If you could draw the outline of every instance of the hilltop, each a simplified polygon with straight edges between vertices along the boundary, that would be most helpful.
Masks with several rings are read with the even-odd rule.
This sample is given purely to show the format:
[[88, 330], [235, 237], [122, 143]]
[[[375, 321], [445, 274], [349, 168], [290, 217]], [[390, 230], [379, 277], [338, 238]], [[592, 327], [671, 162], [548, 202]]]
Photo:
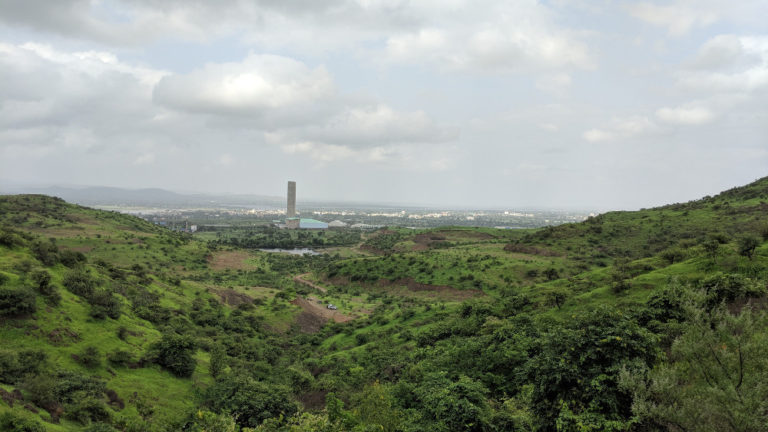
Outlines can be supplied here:
[[760, 430], [766, 419], [759, 406], [768, 396], [760, 383], [768, 369], [766, 294], [768, 278], [768, 177], [748, 185], [694, 201], [632, 212], [609, 212], [579, 223], [529, 230], [453, 227], [420, 230], [385, 228], [319, 256], [292, 256], [245, 249], [166, 230], [136, 217], [82, 207], [42, 195], [0, 196], [0, 427], [22, 430], [174, 431], [179, 430], [404, 430]]

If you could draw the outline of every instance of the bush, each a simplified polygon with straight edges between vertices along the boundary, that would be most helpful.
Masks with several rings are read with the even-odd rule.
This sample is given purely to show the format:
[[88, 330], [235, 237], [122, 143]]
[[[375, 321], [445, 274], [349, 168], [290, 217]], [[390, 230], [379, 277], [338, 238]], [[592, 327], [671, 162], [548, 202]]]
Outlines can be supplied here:
[[760, 245], [760, 240], [756, 237], [749, 235], [740, 238], [738, 242], [738, 251], [741, 256], [745, 256], [751, 260], [757, 247]]
[[108, 361], [116, 365], [120, 365], [124, 366], [128, 364], [133, 362], [133, 356], [129, 351], [123, 350], [118, 349], [108, 354], [107, 357]]
[[235, 416], [240, 425], [246, 427], [256, 427], [267, 419], [280, 416], [289, 417], [298, 411], [298, 406], [291, 395], [290, 390], [285, 386], [258, 381], [248, 376], [232, 374], [217, 382], [206, 390], [205, 397], [205, 403], [217, 412], [228, 412]]
[[59, 257], [62, 264], [70, 268], [75, 268], [78, 264], [87, 262], [87, 259], [83, 253], [69, 250], [64, 250], [59, 253]]
[[32, 314], [36, 311], [36, 296], [30, 289], [24, 288], [13, 289], [0, 287], [0, 316], [16, 316]]
[[108, 424], [104, 423], [95, 423], [84, 429], [84, 432], [119, 432], [115, 428]]
[[65, 288], [74, 294], [84, 298], [90, 298], [93, 294], [98, 283], [85, 271], [81, 270], [73, 270], [66, 275], [63, 281]]
[[161, 339], [150, 346], [148, 357], [149, 360], [167, 369], [179, 377], [190, 377], [194, 371], [196, 366], [196, 362], [193, 356], [196, 349], [195, 343], [191, 337], [172, 334], [164, 334]]
[[93, 368], [97, 367], [101, 365], [101, 355], [98, 349], [94, 346], [88, 346], [78, 355], [77, 360], [79, 363], [89, 368]]
[[45, 429], [41, 423], [36, 420], [23, 418], [12, 412], [7, 412], [0, 415], [0, 430], [4, 431], [23, 432], [45, 432]]
[[111, 413], [104, 402], [102, 400], [92, 397], [79, 398], [75, 403], [68, 406], [65, 412], [65, 417], [69, 419], [80, 423], [86, 425], [92, 422], [107, 422], [111, 421]]
[[37, 350], [23, 350], [18, 352], [10, 350], [2, 350], [0, 353], [0, 382], [11, 384], [15, 384], [17, 382], [27, 374], [37, 374], [45, 368], [47, 359], [45, 352]]
[[100, 290], [96, 290], [88, 300], [91, 306], [90, 316], [96, 319], [104, 319], [107, 317], [114, 319], [120, 318], [122, 302], [113, 294], [106, 290], [102, 289]]
[[56, 245], [50, 242], [35, 241], [31, 247], [33, 255], [43, 264], [48, 267], [56, 265], [59, 261], [58, 249]]

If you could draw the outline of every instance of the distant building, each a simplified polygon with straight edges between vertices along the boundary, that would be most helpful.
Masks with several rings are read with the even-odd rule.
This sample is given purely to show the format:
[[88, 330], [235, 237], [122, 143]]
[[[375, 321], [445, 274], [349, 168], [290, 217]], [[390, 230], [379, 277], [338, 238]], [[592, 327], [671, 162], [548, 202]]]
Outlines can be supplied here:
[[331, 221], [333, 222], [328, 223], [328, 227], [331, 228], [341, 228], [346, 227], [349, 225], [348, 224], [342, 221], [338, 220]]
[[288, 181], [287, 202], [287, 211], [286, 218], [292, 218], [296, 217], [296, 182], [292, 181]]
[[318, 220], [301, 218], [302, 219], [298, 219], [299, 223], [298, 228], [303, 229], [327, 229], [329, 226], [329, 224]]
[[289, 217], [291, 218], [286, 218], [285, 225], [286, 228], [291, 229], [299, 229], [300, 227], [300, 218], [294, 217]]
[[374, 225], [361, 223], [357, 223], [352, 225], [351, 224], [351, 228], [358, 229], [377, 229], [383, 227], [380, 225]]
[[189, 230], [189, 231], [193, 233], [197, 231], [198, 230], [198, 226], [196, 225], [190, 225]]

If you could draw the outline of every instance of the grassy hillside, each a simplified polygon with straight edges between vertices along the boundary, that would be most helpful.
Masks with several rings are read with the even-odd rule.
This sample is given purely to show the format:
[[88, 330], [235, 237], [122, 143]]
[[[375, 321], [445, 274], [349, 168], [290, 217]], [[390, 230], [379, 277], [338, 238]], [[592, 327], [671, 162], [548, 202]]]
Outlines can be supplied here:
[[[710, 430], [762, 430], [766, 419], [760, 403], [768, 397], [762, 386], [745, 387], [744, 382], [759, 383], [768, 368], [763, 354], [768, 253], [768, 178], [698, 201], [633, 212], [610, 212], [581, 223], [535, 230], [504, 230], [447, 227], [427, 230], [382, 229], [356, 243], [313, 258], [271, 254], [196, 239], [160, 228], [134, 217], [76, 206], [48, 196], [0, 196], [0, 429], [69, 431], [82, 429], [140, 431], [261, 429], [265, 430]], [[706, 406], [709, 414], [695, 414], [697, 406]]]

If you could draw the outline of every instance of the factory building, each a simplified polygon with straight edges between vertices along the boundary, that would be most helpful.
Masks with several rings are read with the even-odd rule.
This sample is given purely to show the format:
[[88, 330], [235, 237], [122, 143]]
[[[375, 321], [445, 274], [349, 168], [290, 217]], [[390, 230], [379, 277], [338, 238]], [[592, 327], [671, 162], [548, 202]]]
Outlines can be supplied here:
[[319, 220], [297, 217], [296, 208], [296, 182], [292, 181], [288, 181], [287, 200], [287, 207], [285, 223], [282, 227], [289, 229], [328, 229], [328, 224]]

